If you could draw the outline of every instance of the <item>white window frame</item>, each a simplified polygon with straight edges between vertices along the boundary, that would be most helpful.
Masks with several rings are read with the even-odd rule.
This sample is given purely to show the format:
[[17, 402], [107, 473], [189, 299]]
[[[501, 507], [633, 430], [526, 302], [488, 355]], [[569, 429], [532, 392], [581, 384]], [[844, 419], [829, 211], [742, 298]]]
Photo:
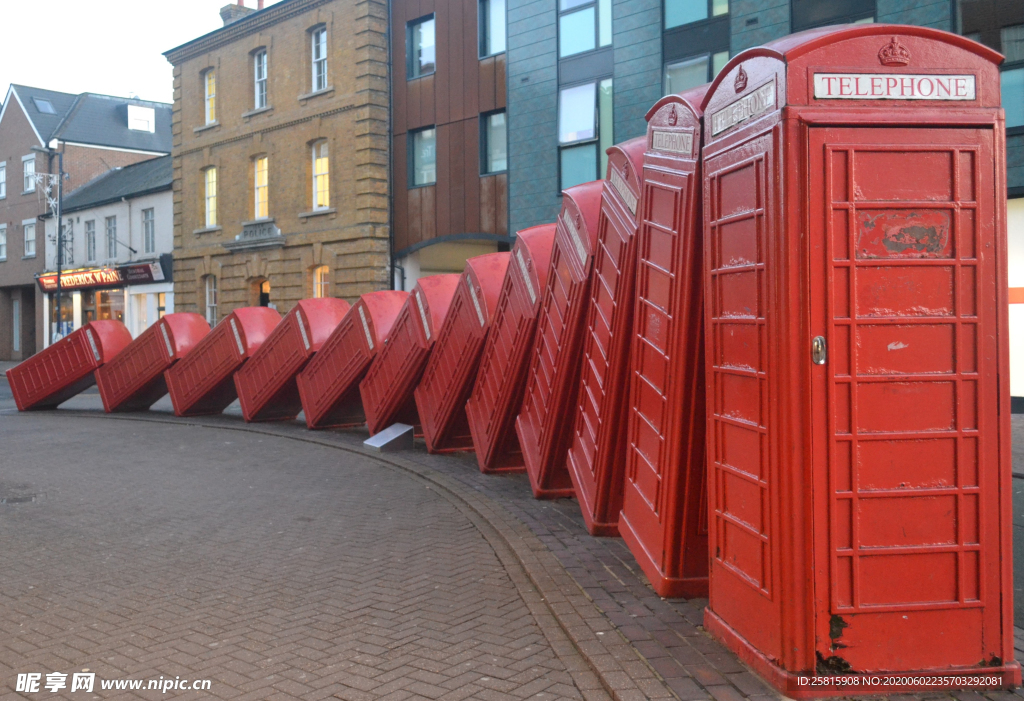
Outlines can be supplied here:
[[[269, 164], [268, 155], [257, 156], [253, 161], [254, 211], [254, 219], [264, 219], [269, 218]], [[261, 163], [263, 166], [261, 183]]]
[[316, 92], [327, 89], [328, 85], [327, 44], [327, 35], [326, 26], [321, 26], [311, 30], [311, 92]]
[[144, 252], [148, 254], [155, 253], [156, 248], [155, 241], [155, 208], [144, 208], [141, 213], [142, 219], [142, 225], [144, 241]]
[[35, 155], [31, 154], [22, 157], [23, 171], [23, 193], [27, 193], [34, 192], [36, 188], [36, 180]]
[[105, 217], [105, 228], [106, 260], [116, 260], [117, 254], [117, 218], [115, 214], [114, 216]]
[[96, 245], [95, 220], [89, 220], [84, 223], [86, 254], [87, 262], [92, 263], [96, 262]]
[[4, 162], [0, 162], [0, 199], [6, 198], [6, 161], [2, 161]]
[[[216, 86], [217, 78], [215, 69], [211, 68], [203, 72], [202, 76], [204, 93], [204, 108], [205, 124], [211, 124], [216, 122], [216, 96], [217, 88]], [[213, 88], [211, 93], [211, 76], [212, 78]]]
[[267, 107], [268, 58], [266, 48], [256, 52], [253, 59], [254, 75], [254, 109], [261, 109]]
[[[23, 257], [28, 258], [36, 257], [36, 219], [27, 219], [22, 221], [23, 235], [24, 242]], [[28, 235], [31, 230], [31, 237]]]
[[[204, 216], [205, 228], [212, 228], [217, 226], [217, 190], [218, 180], [217, 169], [214, 165], [203, 170], [204, 200]], [[212, 172], [212, 184], [210, 176]]]
[[313, 298], [323, 298], [328, 296], [328, 288], [330, 283], [329, 278], [329, 270], [327, 265], [320, 265], [313, 268], [312, 272], [313, 292]]
[[7, 224], [0, 224], [0, 261], [7, 261]]
[[[330, 208], [330, 153], [327, 139], [323, 139], [315, 142], [312, 147], [312, 207], [314, 211]], [[323, 171], [319, 169], [321, 162], [324, 166]], [[318, 159], [318, 151], [323, 154]]]
[[217, 321], [218, 291], [216, 275], [209, 275], [205, 276], [205, 292], [206, 320], [211, 327], [216, 325]]

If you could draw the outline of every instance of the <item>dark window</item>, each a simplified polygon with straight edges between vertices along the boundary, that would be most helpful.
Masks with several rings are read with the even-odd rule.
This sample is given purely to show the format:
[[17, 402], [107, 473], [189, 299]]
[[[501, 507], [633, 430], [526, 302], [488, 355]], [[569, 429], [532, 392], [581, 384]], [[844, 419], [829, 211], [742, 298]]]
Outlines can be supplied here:
[[482, 144], [481, 148], [482, 160], [482, 173], [487, 174], [495, 173], [507, 170], [507, 124], [506, 115], [504, 111], [481, 115], [481, 128]]
[[409, 158], [410, 186], [415, 187], [435, 184], [437, 178], [436, 167], [437, 154], [436, 139], [436, 130], [434, 126], [409, 133]]
[[408, 78], [412, 79], [435, 73], [435, 22], [434, 15], [429, 15], [409, 23], [407, 33], [407, 68]]
[[1001, 27], [1000, 35], [1002, 51], [1006, 59], [1002, 67], [1001, 81], [1002, 103], [1005, 112], [1007, 129], [1012, 129], [1024, 127], [1024, 24]]
[[671, 28], [688, 24], [727, 14], [729, 10], [728, 0], [664, 0], [664, 11], [665, 29]]
[[40, 98], [33, 98], [33, 101], [38, 111], [45, 114], [55, 114], [55, 110], [51, 102], [48, 100]]
[[792, 0], [792, 31], [795, 32], [811, 28], [834, 24], [869, 22], [874, 21], [876, 11], [875, 0]]

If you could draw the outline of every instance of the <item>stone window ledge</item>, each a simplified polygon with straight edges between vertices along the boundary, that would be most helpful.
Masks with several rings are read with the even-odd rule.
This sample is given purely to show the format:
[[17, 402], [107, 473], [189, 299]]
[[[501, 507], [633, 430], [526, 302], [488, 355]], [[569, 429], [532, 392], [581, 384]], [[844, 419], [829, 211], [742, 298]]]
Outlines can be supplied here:
[[264, 107], [250, 110], [241, 114], [241, 118], [250, 118], [257, 115], [272, 111], [274, 106], [269, 105]]
[[213, 122], [196, 127], [193, 130], [194, 133], [200, 133], [220, 126], [220, 121], [213, 121]]
[[195, 235], [201, 235], [211, 233], [218, 232], [222, 230], [222, 226], [215, 226], [211, 227], [207, 227], [194, 230], [193, 233]]
[[331, 214], [331, 215], [335, 214], [337, 210], [334, 208], [325, 208], [323, 209], [319, 209], [307, 212], [299, 213], [298, 216], [301, 219], [305, 219], [318, 216]]
[[323, 89], [300, 95], [297, 98], [301, 103], [312, 98], [333, 94], [334, 90], [333, 86], [329, 86]]

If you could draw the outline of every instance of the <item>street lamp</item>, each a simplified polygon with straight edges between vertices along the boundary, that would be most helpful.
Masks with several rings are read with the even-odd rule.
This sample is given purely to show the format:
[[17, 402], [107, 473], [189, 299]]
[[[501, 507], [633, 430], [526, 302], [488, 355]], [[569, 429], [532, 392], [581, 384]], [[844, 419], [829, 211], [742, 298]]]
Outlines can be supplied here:
[[[32, 150], [45, 153], [49, 156], [57, 155], [58, 161], [57, 188], [55, 203], [47, 194], [51, 211], [55, 215], [56, 223], [56, 271], [57, 275], [56, 290], [56, 304], [55, 309], [57, 322], [59, 330], [62, 320], [62, 284], [61, 279], [64, 239], [63, 235], [62, 204], [63, 181], [66, 176], [63, 170], [63, 153], [59, 150], [59, 139], [53, 138], [46, 147], [32, 147]], [[42, 180], [41, 176], [37, 175], [37, 179]], [[51, 178], [50, 174], [45, 174]]]

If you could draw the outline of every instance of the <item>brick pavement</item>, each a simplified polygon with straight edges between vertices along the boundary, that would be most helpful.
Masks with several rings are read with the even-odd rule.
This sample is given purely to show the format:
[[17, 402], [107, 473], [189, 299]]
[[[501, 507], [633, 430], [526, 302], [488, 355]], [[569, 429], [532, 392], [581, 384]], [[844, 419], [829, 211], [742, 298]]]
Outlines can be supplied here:
[[[544, 503], [532, 499], [525, 475], [481, 476], [471, 455], [431, 456], [419, 449], [387, 458], [391, 462], [438, 485], [469, 507], [469, 516], [489, 541], [513, 579], [520, 564], [528, 580], [544, 598], [545, 606], [532, 605], [534, 616], [549, 637], [558, 636], [549, 629], [556, 624], [591, 669], [597, 671], [606, 690], [616, 698], [648, 698], [715, 699], [725, 701], [778, 697], [729, 652], [701, 630], [703, 601], [662, 600], [654, 594], [621, 539], [595, 539], [586, 534], [577, 506], [571, 499]], [[235, 416], [205, 418], [201, 423], [333, 446], [358, 455], [365, 434], [359, 431], [311, 433], [298, 424], [277, 424], [245, 427]], [[930, 694], [900, 698], [958, 698], [963, 701], [982, 698], [978, 693], [966, 692], [954, 694]], [[988, 698], [1005, 701], [1024, 694], [999, 692], [984, 695]], [[84, 397], [65, 405], [85, 409], [97, 401]], [[143, 420], [179, 421], [154, 411]], [[502, 542], [513, 552], [514, 562], [504, 556]], [[498, 539], [487, 535], [489, 527], [497, 531]], [[555, 643], [560, 654], [566, 649]]]

